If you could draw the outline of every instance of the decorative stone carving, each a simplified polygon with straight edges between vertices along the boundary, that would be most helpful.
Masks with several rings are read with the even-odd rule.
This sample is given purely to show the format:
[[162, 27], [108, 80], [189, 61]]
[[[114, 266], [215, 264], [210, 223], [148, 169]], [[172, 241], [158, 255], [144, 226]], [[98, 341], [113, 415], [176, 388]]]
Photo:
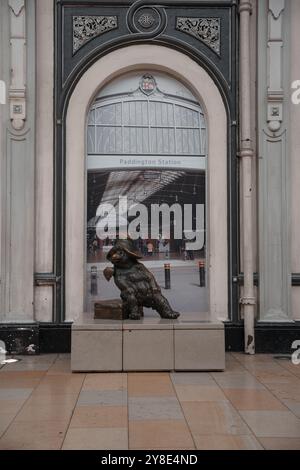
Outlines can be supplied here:
[[157, 86], [155, 79], [153, 76], [149, 74], [145, 74], [141, 79], [140, 84], [140, 90], [145, 94], [148, 96], [151, 94], [156, 90]]
[[10, 14], [10, 48], [11, 70], [11, 77], [9, 91], [10, 115], [12, 125], [15, 130], [21, 130], [24, 126], [26, 115], [26, 50], [25, 46], [26, 42], [25, 6], [25, 0], [9, 0]]
[[135, 11], [133, 15], [133, 22], [138, 33], [139, 32], [146, 33], [150, 33], [154, 32], [158, 30], [162, 22], [161, 20], [161, 16], [159, 12], [156, 8], [148, 7], [144, 7]]
[[11, 9], [15, 15], [15, 16], [19, 16], [19, 15], [21, 11], [24, 7], [24, 0], [9, 0], [9, 5]]
[[276, 21], [284, 10], [285, 6], [285, 0], [271, 0], [269, 7], [270, 11], [272, 14]]
[[139, 17], [138, 22], [143, 28], [149, 28], [154, 24], [155, 20], [155, 18], [150, 14], [144, 13]]
[[82, 46], [92, 39], [107, 32], [117, 28], [118, 26], [118, 21], [116, 16], [73, 16], [73, 53], [77, 52]]
[[269, 5], [268, 40], [268, 57], [269, 55], [268, 65], [269, 69], [268, 74], [269, 79], [268, 86], [268, 91], [267, 95], [268, 99], [267, 120], [269, 129], [273, 134], [280, 130], [283, 117], [283, 94], [282, 77], [283, 59], [282, 55], [283, 39], [283, 15], [285, 4], [285, 0], [269, 0]]
[[178, 17], [176, 20], [176, 29], [183, 32], [195, 37], [202, 42], [203, 42], [216, 53], [219, 55], [221, 42], [220, 36], [221, 28], [221, 22], [220, 18], [204, 18], [182, 17]]

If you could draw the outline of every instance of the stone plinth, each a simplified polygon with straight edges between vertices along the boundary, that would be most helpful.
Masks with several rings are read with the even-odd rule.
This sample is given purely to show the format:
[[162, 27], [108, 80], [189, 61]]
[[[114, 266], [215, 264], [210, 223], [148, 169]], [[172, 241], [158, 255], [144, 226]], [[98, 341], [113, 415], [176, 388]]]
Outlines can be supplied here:
[[165, 320], [158, 317], [146, 317], [138, 321], [126, 320], [122, 321], [112, 320], [96, 320], [91, 315], [85, 314], [72, 325], [72, 346], [71, 363], [72, 371], [166, 371], [170, 370], [191, 371], [225, 370], [225, 353], [224, 324], [219, 322], [200, 321], [201, 314], [184, 314], [177, 320]]

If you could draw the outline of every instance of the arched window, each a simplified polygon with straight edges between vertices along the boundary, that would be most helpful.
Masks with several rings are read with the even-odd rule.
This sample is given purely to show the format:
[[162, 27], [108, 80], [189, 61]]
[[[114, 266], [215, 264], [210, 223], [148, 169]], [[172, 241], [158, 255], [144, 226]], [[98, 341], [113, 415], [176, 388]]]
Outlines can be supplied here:
[[[200, 107], [196, 102], [189, 99], [161, 91], [157, 85], [155, 79], [150, 75], [144, 75], [140, 81], [139, 87], [132, 92], [106, 97], [98, 97], [91, 109], [88, 116], [87, 149], [88, 155], [134, 155], [201, 156], [206, 157], [206, 128], [204, 116]], [[169, 79], [174, 88], [175, 80]]]

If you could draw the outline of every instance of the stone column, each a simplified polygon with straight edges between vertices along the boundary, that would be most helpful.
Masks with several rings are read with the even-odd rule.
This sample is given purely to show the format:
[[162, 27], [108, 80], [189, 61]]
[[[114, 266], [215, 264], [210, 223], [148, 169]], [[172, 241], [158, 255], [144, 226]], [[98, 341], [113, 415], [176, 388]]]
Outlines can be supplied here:
[[36, 275], [35, 300], [35, 312], [36, 320], [43, 322], [51, 322], [53, 311], [53, 292], [55, 284], [55, 278], [53, 274], [53, 147], [53, 103], [54, 77], [53, 72], [54, 36], [53, 27], [54, 13], [53, 2], [46, 0], [37, 0], [36, 5], [36, 15], [37, 19], [36, 28], [37, 39], [36, 54], [37, 65], [36, 102], [36, 111], [38, 118], [36, 122], [36, 152], [37, 156], [36, 163], [36, 225], [35, 268]]
[[290, 302], [291, 281], [289, 247], [289, 200], [288, 193], [289, 189], [288, 116], [288, 96], [285, 89], [286, 85], [290, 83], [289, 45], [288, 34], [287, 11], [289, 4], [284, 0], [259, 0], [259, 52], [258, 75], [259, 175], [259, 243], [260, 271], [259, 275], [260, 297], [260, 315], [259, 320], [263, 322], [282, 322], [291, 321]]
[[2, 225], [1, 242], [1, 322], [34, 322], [33, 293], [34, 251], [34, 179], [35, 147], [34, 135], [35, 131], [35, 0], [5, 0], [1, 3], [2, 31], [2, 49], [3, 67], [8, 90], [8, 103], [2, 116], [3, 150], [1, 173], [1, 185], [2, 189], [1, 210]]

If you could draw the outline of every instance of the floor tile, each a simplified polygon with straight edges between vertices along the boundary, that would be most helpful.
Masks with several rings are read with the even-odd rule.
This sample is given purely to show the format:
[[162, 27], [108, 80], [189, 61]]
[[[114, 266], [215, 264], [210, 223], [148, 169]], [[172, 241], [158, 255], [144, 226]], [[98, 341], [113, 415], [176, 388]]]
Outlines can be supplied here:
[[83, 384], [83, 390], [122, 390], [127, 388], [127, 374], [123, 373], [97, 373], [93, 374], [87, 374]]
[[37, 371], [46, 372], [49, 368], [51, 364], [47, 362], [45, 363], [25, 362], [19, 362], [14, 364], [5, 366], [4, 368], [0, 370], [0, 377], [3, 372], [16, 372], [21, 371], [19, 372], [28, 371]]
[[78, 401], [78, 406], [92, 405], [113, 406], [127, 406], [127, 390], [101, 390], [97, 391], [93, 390], [82, 390], [79, 396]]
[[7, 429], [14, 419], [16, 414], [17, 413], [4, 413], [0, 412], [0, 438], [2, 435]]
[[133, 377], [135, 376], [138, 377], [143, 380], [152, 379], [159, 379], [162, 381], [168, 381], [170, 376], [171, 375], [167, 372], [161, 372], [156, 371], [152, 372], [128, 372], [128, 377], [129, 375]]
[[267, 390], [247, 389], [224, 389], [225, 394], [235, 408], [239, 410], [281, 410], [286, 411], [286, 407]]
[[287, 400], [283, 399], [282, 401], [285, 406], [287, 406], [292, 413], [299, 418], [300, 418], [300, 401], [291, 400]]
[[297, 383], [290, 384], [292, 383], [270, 383], [268, 384], [268, 388], [275, 396], [281, 400], [292, 400], [300, 402], [300, 383], [297, 382]]
[[41, 393], [35, 390], [31, 395], [29, 399], [27, 400], [26, 404], [33, 404], [37, 406], [49, 406], [53, 405], [58, 404], [65, 406], [75, 406], [78, 399], [79, 393], [67, 393], [69, 394], [61, 393]]
[[70, 428], [75, 428], [79, 427], [83, 428], [87, 427], [106, 428], [111, 428], [115, 427], [120, 428], [126, 428], [128, 424], [128, 415], [126, 406], [101, 406], [98, 405], [94, 406], [82, 406], [76, 407], [70, 424]]
[[281, 384], [279, 383], [288, 384], [297, 384], [299, 379], [289, 372], [289, 371], [281, 369], [283, 370], [273, 371], [262, 371], [254, 372], [255, 377], [261, 382], [266, 385], [276, 383]]
[[129, 421], [129, 449], [162, 449], [166, 450], [173, 449], [179, 450], [184, 449], [194, 449], [194, 444], [189, 430], [184, 421], [168, 420], [164, 421]]
[[246, 369], [243, 367], [244, 366], [234, 359], [232, 361], [232, 359], [230, 360], [226, 360], [225, 363], [225, 370], [228, 372], [245, 372]]
[[73, 428], [68, 430], [62, 449], [65, 450], [128, 450], [128, 432], [126, 428], [96, 428]]
[[44, 377], [36, 389], [35, 392], [39, 394], [60, 393], [72, 393], [79, 392], [82, 386], [84, 379], [84, 374], [80, 375], [75, 374], [71, 375], [73, 376], [67, 377], [61, 375], [57, 375], [49, 376]]
[[185, 373], [175, 372], [170, 374], [171, 379], [174, 385], [215, 385], [215, 381], [209, 373], [191, 373], [189, 372]]
[[36, 387], [40, 383], [41, 377], [31, 377], [17, 376], [15, 372], [11, 373], [7, 372], [9, 373], [3, 373], [1, 374], [0, 385], [0, 389], [7, 388], [24, 388], [22, 389], [28, 388], [32, 389]]
[[260, 438], [260, 441], [263, 447], [267, 450], [300, 450], [300, 439], [298, 438]]
[[297, 376], [300, 377], [300, 363], [299, 365], [295, 365], [290, 361], [276, 361], [280, 366]]
[[257, 439], [253, 436], [248, 436], [218, 435], [207, 435], [209, 436], [194, 434], [193, 437], [196, 444], [196, 448], [199, 450], [263, 450], [262, 446]]
[[68, 426], [68, 422], [38, 422], [34, 421], [32, 422], [12, 423], [0, 440], [0, 450], [47, 450], [51, 450], [60, 449], [66, 431]]
[[30, 395], [32, 393], [33, 389], [29, 388], [0, 388], [0, 400], [23, 400], [27, 399]]
[[160, 376], [157, 374], [142, 374], [128, 373], [128, 395], [136, 397], [141, 396], [174, 396], [175, 393], [169, 374], [163, 374]]
[[192, 434], [215, 435], [213, 434], [236, 435], [248, 435], [252, 433], [242, 419], [239, 414], [230, 403], [222, 402], [185, 402], [187, 403], [182, 403], [183, 411], [189, 427], [191, 430]]
[[266, 362], [255, 362], [247, 364], [244, 366], [247, 371], [252, 373], [253, 374], [266, 372], [269, 373], [274, 373], [274, 374], [282, 372], [284, 373], [288, 373], [288, 371], [286, 371], [281, 367], [273, 361], [274, 362], [270, 362], [264, 361]]
[[38, 405], [35, 403], [29, 403], [27, 402], [22, 409], [17, 415], [14, 422], [37, 421], [66, 421], [70, 420], [75, 404], [72, 406], [71, 404], [65, 405], [58, 403], [49, 403], [42, 405]]
[[[70, 360], [66, 361], [57, 361], [52, 364], [46, 373], [48, 375], [63, 375], [68, 374], [72, 375], [71, 366]], [[86, 375], [84, 374], [79, 374], [82, 375]]]
[[175, 387], [178, 398], [181, 402], [195, 402], [200, 401], [204, 402], [215, 401], [228, 401], [225, 395], [221, 389], [215, 384], [213, 386], [207, 385], [176, 385]]
[[247, 372], [243, 373], [244, 372], [225, 372], [223, 373], [213, 373], [212, 375], [215, 380], [220, 387], [224, 389], [228, 389], [232, 388], [236, 389], [238, 388], [253, 389], [266, 389], [260, 382], [256, 380], [254, 376]]
[[4, 413], [12, 414], [16, 414], [22, 407], [26, 401], [26, 398], [22, 398], [24, 399], [17, 399], [9, 400], [11, 399], [5, 400], [0, 400], [0, 413], [6, 414]]
[[46, 372], [44, 371], [32, 370], [26, 371], [28, 370], [18, 371], [3, 371], [3, 369], [0, 376], [1, 380], [1, 381], [5, 379], [5, 377], [13, 379], [16, 378], [20, 379], [23, 378], [25, 379], [38, 378], [40, 379], [45, 376]]
[[162, 398], [154, 397], [129, 397], [129, 420], [155, 420], [180, 419], [184, 419], [184, 417], [180, 405], [175, 397]]
[[245, 421], [257, 437], [300, 437], [300, 420], [289, 411], [241, 411], [240, 413]]

